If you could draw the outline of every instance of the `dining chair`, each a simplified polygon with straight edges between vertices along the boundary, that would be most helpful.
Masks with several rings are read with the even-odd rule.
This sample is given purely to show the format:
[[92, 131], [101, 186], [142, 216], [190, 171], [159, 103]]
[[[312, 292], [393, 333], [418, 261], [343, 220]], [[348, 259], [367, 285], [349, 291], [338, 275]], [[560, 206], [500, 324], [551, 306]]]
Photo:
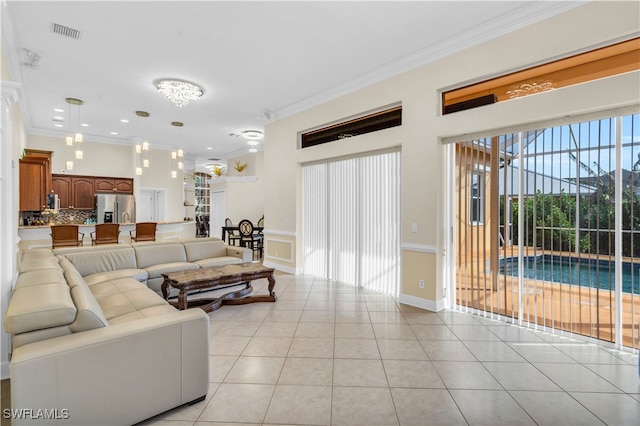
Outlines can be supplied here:
[[[241, 236], [239, 234], [236, 230], [228, 229], [227, 232], [227, 236], [229, 245], [237, 246], [241, 245], [240, 240], [241, 240]], [[225, 221], [225, 227], [233, 227], [233, 222], [229, 219], [231, 218], [226, 218]]]
[[118, 239], [120, 232], [118, 223], [106, 223], [95, 225], [95, 231], [90, 233], [92, 241], [92, 245], [107, 244], [118, 244]]
[[135, 230], [130, 231], [131, 240], [136, 242], [143, 241], [156, 241], [157, 222], [140, 222], [136, 223]]
[[84, 233], [79, 232], [79, 225], [52, 225], [51, 228], [52, 248], [74, 246], [82, 246], [83, 244]]
[[250, 248], [255, 255], [256, 251], [261, 256], [261, 242], [262, 238], [258, 234], [254, 233], [254, 229], [253, 225], [251, 221], [247, 219], [244, 219], [239, 222], [238, 227], [239, 233], [241, 238], [240, 241], [240, 245], [246, 247]]

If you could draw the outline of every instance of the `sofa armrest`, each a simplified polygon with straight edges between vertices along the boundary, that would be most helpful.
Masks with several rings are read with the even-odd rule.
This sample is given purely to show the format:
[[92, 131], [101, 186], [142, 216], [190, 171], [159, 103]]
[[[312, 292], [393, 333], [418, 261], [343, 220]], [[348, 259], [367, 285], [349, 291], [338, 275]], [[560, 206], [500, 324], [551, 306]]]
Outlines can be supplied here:
[[[10, 364], [12, 408], [66, 410], [69, 418], [60, 420], [55, 424], [98, 425], [133, 424], [206, 395], [209, 383], [209, 318], [201, 309], [191, 309], [59, 337], [21, 346], [14, 351]], [[26, 423], [50, 424], [51, 419], [24, 419]], [[23, 424], [17, 419], [13, 419], [14, 424]]]
[[240, 258], [244, 263], [248, 262], [252, 262], [253, 258], [253, 253], [251, 249], [242, 247], [227, 246], [226, 251], [228, 256]]

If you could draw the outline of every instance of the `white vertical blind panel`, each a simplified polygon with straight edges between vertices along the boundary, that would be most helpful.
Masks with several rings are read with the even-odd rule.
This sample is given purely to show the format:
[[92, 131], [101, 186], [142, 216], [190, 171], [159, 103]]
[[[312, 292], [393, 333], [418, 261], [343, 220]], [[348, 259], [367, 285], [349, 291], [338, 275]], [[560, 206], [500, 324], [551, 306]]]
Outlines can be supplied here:
[[304, 269], [307, 274], [325, 277], [327, 276], [327, 249], [328, 245], [327, 236], [327, 224], [326, 220], [328, 207], [327, 202], [327, 179], [326, 164], [308, 166], [303, 169], [304, 201]]
[[367, 184], [362, 187], [360, 204], [362, 210], [361, 233], [361, 285], [366, 288], [395, 295], [399, 293], [398, 285], [399, 281], [400, 237], [400, 152], [394, 152], [377, 156], [360, 158], [362, 172], [361, 176]]
[[330, 206], [328, 219], [329, 227], [329, 247], [330, 257], [329, 262], [330, 268], [329, 279], [348, 284], [357, 285], [357, 251], [358, 237], [357, 184], [357, 164], [355, 159], [351, 159], [329, 163], [329, 189], [328, 193]]
[[337, 281], [395, 295], [399, 294], [400, 271], [400, 152], [394, 152], [370, 156], [353, 158], [326, 163], [304, 166], [304, 221], [305, 273], [311, 274]]

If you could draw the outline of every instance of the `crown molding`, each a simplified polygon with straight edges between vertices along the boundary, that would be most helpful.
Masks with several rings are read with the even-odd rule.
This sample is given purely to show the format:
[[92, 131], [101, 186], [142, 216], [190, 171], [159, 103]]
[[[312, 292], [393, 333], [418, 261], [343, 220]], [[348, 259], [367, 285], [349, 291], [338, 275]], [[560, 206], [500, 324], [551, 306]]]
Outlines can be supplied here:
[[364, 88], [443, 58], [486, 42], [516, 30], [569, 10], [587, 3], [586, 1], [575, 1], [553, 2], [542, 1], [529, 3], [496, 19], [480, 24], [473, 28], [445, 39], [437, 41], [426, 47], [367, 73], [361, 76], [338, 85], [298, 102], [283, 107], [272, 112], [274, 116], [280, 119], [311, 108], [337, 98]]
[[7, 81], [2, 81], [0, 84], [0, 90], [1, 94], [2, 102], [8, 106], [9, 106], [23, 98], [23, 92], [22, 85], [13, 82]]

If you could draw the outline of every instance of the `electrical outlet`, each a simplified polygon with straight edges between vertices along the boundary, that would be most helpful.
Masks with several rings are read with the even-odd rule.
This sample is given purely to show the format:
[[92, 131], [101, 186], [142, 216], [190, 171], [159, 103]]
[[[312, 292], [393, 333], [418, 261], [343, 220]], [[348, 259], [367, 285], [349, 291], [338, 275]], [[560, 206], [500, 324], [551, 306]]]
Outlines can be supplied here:
[[424, 279], [420, 279], [419, 282], [419, 288], [423, 289], [425, 286], [425, 284]]
[[418, 225], [417, 223], [413, 223], [412, 222], [411, 229], [413, 233], [417, 233], [418, 231]]

